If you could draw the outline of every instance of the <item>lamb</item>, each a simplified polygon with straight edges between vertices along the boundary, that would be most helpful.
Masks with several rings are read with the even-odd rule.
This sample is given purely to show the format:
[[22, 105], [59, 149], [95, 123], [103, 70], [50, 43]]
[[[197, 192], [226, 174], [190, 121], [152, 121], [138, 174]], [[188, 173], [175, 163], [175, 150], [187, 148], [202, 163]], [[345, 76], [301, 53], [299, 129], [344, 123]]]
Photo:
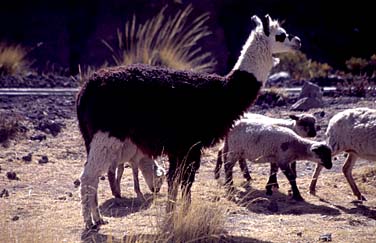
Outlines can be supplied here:
[[[360, 108], [347, 109], [340, 112], [335, 115], [330, 119], [326, 133], [328, 143], [332, 148], [332, 154], [333, 156], [342, 152], [349, 153], [344, 163], [342, 170], [355, 196], [361, 201], [366, 201], [366, 199], [359, 190], [352, 176], [352, 169], [357, 159], [360, 158], [367, 160], [376, 160], [376, 110], [364, 107]], [[315, 170], [310, 186], [310, 193], [315, 195], [317, 181], [322, 168], [318, 165]]]
[[[134, 189], [137, 195], [140, 200], [145, 201], [144, 195], [142, 193], [139, 185], [138, 170], [140, 169], [147, 184], [150, 190], [150, 191], [158, 193], [164, 181], [164, 177], [166, 173], [163, 167], [159, 166], [156, 161], [148, 157], [144, 157], [137, 161], [131, 160], [130, 159], [129, 163], [132, 168], [134, 184]], [[121, 198], [121, 193], [120, 184], [124, 169], [124, 164], [119, 164], [113, 163], [110, 167], [108, 171], [108, 178], [113, 196], [116, 198]]]
[[272, 195], [272, 186], [276, 181], [276, 173], [279, 167], [281, 169], [289, 181], [292, 189], [293, 194], [292, 198], [299, 201], [304, 200], [299, 191], [296, 182], [296, 175], [290, 165], [293, 162], [297, 160], [311, 160], [328, 169], [332, 168], [331, 153], [331, 148], [324, 143], [310, 140], [300, 136], [288, 128], [255, 121], [248, 122], [246, 121], [240, 121], [226, 136], [223, 148], [218, 154], [218, 163], [220, 167], [224, 160], [224, 164], [226, 180], [226, 186], [232, 186], [233, 182], [232, 179], [233, 167], [237, 161], [241, 160], [245, 161], [247, 159], [256, 163], [262, 163], [271, 162], [271, 175], [266, 187], [266, 195]]
[[[259, 114], [247, 112], [241, 120], [242, 121], [250, 121], [263, 122], [263, 123], [276, 125], [289, 128], [291, 129], [299, 135], [303, 137], [315, 137], [317, 133], [316, 128], [316, 118], [312, 115], [307, 113], [299, 114], [293, 114], [289, 115], [290, 119], [274, 118]], [[239, 164], [244, 178], [248, 181], [252, 180], [245, 160], [239, 160]], [[217, 163], [214, 173], [215, 175], [215, 179], [218, 179], [220, 176], [220, 170], [221, 164]], [[290, 165], [294, 168], [296, 167], [295, 162]], [[278, 182], [274, 186], [278, 188]], [[294, 171], [295, 175], [296, 173], [295, 169]], [[273, 171], [276, 169], [274, 167]]]
[[[168, 156], [169, 166], [167, 175], [168, 189], [167, 212], [173, 212], [179, 185], [188, 206], [191, 198], [191, 187], [200, 166], [201, 150], [215, 144], [225, 136], [234, 123], [254, 102], [273, 65], [272, 54], [297, 50], [301, 45], [300, 39], [289, 34], [267, 15], [261, 19], [255, 15], [251, 19], [256, 27], [252, 32], [243, 47], [239, 59], [229, 74], [223, 77], [215, 74], [196, 73], [191, 71], [181, 71], [142, 64], [105, 68], [94, 73], [82, 87], [77, 97], [77, 113], [79, 126], [88, 154], [81, 177], [81, 186], [80, 190], [83, 218], [87, 228], [94, 228], [106, 222], [101, 218], [98, 208], [97, 198], [98, 176], [109, 168], [112, 163], [119, 164], [119, 160], [125, 161], [133, 158], [137, 160], [142, 157], [155, 158], [163, 154]], [[126, 147], [135, 145], [136, 151]], [[151, 117], [153, 122], [149, 122]]]

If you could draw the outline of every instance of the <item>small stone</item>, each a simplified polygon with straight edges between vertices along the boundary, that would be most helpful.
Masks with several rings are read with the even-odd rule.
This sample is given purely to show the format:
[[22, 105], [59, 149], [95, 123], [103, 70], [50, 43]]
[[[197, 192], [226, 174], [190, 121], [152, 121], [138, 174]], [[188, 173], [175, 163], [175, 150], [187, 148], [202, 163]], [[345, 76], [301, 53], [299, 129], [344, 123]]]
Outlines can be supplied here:
[[19, 180], [19, 179], [16, 174], [15, 172], [11, 171], [9, 172], [7, 172], [6, 175], [9, 180]]
[[332, 234], [331, 233], [327, 233], [327, 234], [320, 235], [320, 236], [319, 240], [327, 242], [332, 241]]
[[70, 192], [66, 192], [66, 194], [68, 197], [72, 197], [74, 195]]
[[40, 160], [38, 162], [39, 164], [43, 164], [48, 163], [48, 157], [44, 155], [45, 156], [42, 156]]
[[46, 135], [42, 134], [36, 134], [38, 135], [31, 136], [30, 139], [31, 140], [35, 141], [36, 140], [40, 141], [45, 140], [46, 140], [47, 136], [46, 138]]
[[59, 196], [58, 199], [61, 200], [66, 200], [66, 196]]
[[303, 232], [302, 234], [302, 232], [298, 232], [297, 235], [297, 236], [302, 237]]
[[7, 189], [3, 189], [0, 193], [0, 198], [5, 197], [9, 197], [9, 193]]
[[80, 180], [78, 179], [77, 178], [74, 182], [75, 189], [76, 188], [80, 186]]
[[12, 221], [16, 221], [19, 220], [19, 215], [18, 217], [17, 215], [13, 217], [12, 220]]
[[31, 162], [32, 160], [32, 153], [29, 153], [29, 154], [22, 157], [22, 160], [26, 162]]

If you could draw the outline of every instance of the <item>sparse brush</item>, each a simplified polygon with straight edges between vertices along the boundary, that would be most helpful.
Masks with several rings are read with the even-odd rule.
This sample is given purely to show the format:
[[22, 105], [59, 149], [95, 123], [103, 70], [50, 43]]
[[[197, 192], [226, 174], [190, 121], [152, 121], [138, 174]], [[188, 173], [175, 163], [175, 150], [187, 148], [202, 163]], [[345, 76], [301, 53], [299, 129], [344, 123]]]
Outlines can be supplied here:
[[30, 64], [26, 59], [27, 52], [26, 49], [19, 45], [8, 45], [4, 43], [0, 43], [0, 76], [11, 75], [24, 72], [27, 70]]
[[10, 115], [11, 114], [0, 113], [0, 144], [6, 146], [10, 139], [11, 139], [15, 138], [18, 133], [22, 130], [21, 128], [20, 119], [18, 116]]
[[322, 63], [308, 59], [304, 53], [299, 51], [292, 53], [287, 53], [279, 54], [278, 57], [280, 60], [279, 64], [273, 68], [272, 72], [286, 71], [290, 73], [291, 77], [296, 80], [304, 80], [321, 77], [327, 77], [329, 73], [333, 70], [331, 66], [326, 63]]
[[209, 72], [214, 69], [216, 62], [211, 56], [210, 52], [202, 53], [202, 49], [198, 46], [198, 42], [211, 33], [205, 24], [209, 17], [208, 13], [203, 14], [190, 21], [189, 16], [193, 10], [192, 6], [188, 5], [185, 9], [177, 12], [175, 16], [166, 18], [165, 14], [166, 6], [154, 17], [141, 24], [136, 24], [136, 16], [125, 24], [124, 32], [117, 30], [118, 44], [118, 49], [113, 48], [107, 41], [102, 41], [113, 53], [112, 57], [117, 65], [140, 63], [162, 66], [183, 70], [192, 70], [200, 72]]
[[286, 92], [281, 89], [276, 88], [272, 88], [268, 90], [262, 90], [256, 101], [256, 105], [266, 105], [270, 107], [281, 106], [283, 106], [287, 104], [288, 102], [288, 95]]
[[361, 75], [363, 76], [354, 76], [351, 78], [341, 83], [338, 83], [337, 87], [337, 91], [342, 94], [349, 95], [347, 96], [363, 97], [367, 97], [365, 96], [370, 95], [372, 96], [376, 94], [376, 86], [372, 84], [371, 83], [366, 75]]

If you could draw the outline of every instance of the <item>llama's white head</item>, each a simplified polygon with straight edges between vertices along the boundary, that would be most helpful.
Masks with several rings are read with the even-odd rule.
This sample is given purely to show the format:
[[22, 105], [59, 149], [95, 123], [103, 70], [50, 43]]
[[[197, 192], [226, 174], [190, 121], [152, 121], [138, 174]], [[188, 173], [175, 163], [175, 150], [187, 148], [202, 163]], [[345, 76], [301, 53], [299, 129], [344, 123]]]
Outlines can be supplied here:
[[298, 37], [288, 34], [285, 29], [281, 27], [277, 20], [272, 20], [268, 14], [261, 18], [255, 15], [251, 18], [253, 22], [256, 26], [256, 31], [262, 31], [268, 39], [270, 51], [273, 54], [292, 51], [297, 50], [301, 47], [301, 41]]

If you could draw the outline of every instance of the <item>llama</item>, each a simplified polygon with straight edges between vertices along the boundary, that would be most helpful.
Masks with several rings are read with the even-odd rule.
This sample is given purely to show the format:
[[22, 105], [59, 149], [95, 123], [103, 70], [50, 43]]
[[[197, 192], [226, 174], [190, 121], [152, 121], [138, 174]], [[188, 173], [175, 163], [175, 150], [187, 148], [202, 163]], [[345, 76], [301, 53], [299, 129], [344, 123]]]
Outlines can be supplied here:
[[[376, 110], [367, 108], [356, 108], [352, 109], [347, 109], [334, 115], [330, 120], [326, 132], [328, 143], [332, 148], [333, 152], [333, 156], [342, 152], [349, 153], [345, 161], [342, 169], [345, 177], [347, 180], [355, 196], [361, 201], [366, 201], [366, 199], [359, 190], [352, 176], [352, 170], [355, 163], [358, 158], [362, 158], [368, 160], [376, 160]], [[316, 183], [322, 168], [318, 165], [315, 170], [310, 186], [310, 193], [314, 195], [316, 191]]]
[[174, 209], [179, 185], [188, 206], [191, 199], [191, 187], [200, 164], [202, 149], [212, 146], [221, 140], [233, 125], [254, 102], [273, 65], [272, 54], [297, 50], [301, 45], [300, 38], [288, 35], [278, 22], [267, 15], [261, 19], [255, 15], [251, 19], [256, 27], [249, 36], [233, 69], [224, 77], [218, 75], [176, 70], [142, 64], [105, 68], [95, 72], [83, 86], [77, 97], [77, 113], [79, 126], [88, 154], [81, 177], [81, 186], [80, 190], [83, 216], [86, 228], [94, 228], [106, 222], [101, 218], [98, 208], [97, 198], [98, 176], [109, 168], [111, 164], [133, 157], [140, 158], [127, 149], [129, 143], [134, 144], [143, 155], [154, 158], [163, 154], [168, 155], [169, 165], [167, 176], [168, 190], [166, 211], [171, 213]]
[[328, 169], [332, 168], [331, 153], [331, 148], [324, 143], [314, 141], [301, 137], [290, 129], [285, 127], [270, 124], [269, 123], [254, 121], [243, 121], [237, 124], [227, 135], [222, 149], [218, 152], [217, 167], [218, 171], [224, 161], [224, 165], [226, 178], [226, 185], [231, 187], [233, 183], [232, 178], [232, 171], [233, 167], [237, 161], [241, 160], [245, 161], [247, 159], [255, 163], [271, 163], [271, 173], [266, 188], [266, 195], [272, 195], [272, 186], [277, 182], [276, 175], [279, 167], [281, 169], [289, 181], [293, 192], [293, 199], [300, 201], [303, 200], [296, 184], [296, 174], [290, 164], [298, 160], [311, 160]]

